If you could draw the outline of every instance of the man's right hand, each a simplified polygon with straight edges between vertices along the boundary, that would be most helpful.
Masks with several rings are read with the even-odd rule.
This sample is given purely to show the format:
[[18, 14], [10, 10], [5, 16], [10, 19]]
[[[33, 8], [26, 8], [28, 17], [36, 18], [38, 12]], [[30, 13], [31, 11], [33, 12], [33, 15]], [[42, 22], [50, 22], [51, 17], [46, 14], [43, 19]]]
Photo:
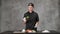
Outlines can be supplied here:
[[26, 23], [26, 18], [23, 18], [23, 22]]

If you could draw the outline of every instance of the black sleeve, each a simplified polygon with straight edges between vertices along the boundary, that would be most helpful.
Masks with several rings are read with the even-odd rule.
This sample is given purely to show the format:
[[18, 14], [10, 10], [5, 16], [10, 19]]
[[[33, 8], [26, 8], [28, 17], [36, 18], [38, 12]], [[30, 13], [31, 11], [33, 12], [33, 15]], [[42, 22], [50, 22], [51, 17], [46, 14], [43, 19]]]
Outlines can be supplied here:
[[38, 22], [39, 21], [39, 17], [37, 13], [36, 18], [36, 22]]
[[23, 18], [26, 17], [26, 12], [23, 17]]

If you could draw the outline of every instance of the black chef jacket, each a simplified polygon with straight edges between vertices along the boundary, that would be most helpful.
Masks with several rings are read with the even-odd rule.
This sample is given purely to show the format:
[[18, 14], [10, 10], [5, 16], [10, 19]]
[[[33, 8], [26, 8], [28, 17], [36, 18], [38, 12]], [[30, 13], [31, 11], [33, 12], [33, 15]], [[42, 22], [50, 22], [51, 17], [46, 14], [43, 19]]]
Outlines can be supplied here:
[[39, 20], [38, 14], [37, 13], [33, 11], [32, 13], [26, 12], [24, 15], [24, 16], [26, 19], [27, 20], [26, 25], [26, 31], [28, 29], [32, 30], [36, 30], [34, 26], [35, 26], [36, 22], [40, 21]]

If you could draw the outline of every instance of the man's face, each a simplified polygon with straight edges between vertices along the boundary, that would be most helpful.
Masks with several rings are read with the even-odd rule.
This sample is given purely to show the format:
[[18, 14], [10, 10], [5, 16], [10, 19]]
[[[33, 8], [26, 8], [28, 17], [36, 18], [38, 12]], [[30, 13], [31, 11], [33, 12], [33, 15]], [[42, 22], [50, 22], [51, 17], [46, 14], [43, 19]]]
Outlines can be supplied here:
[[28, 11], [31, 12], [33, 11], [33, 7], [32, 6], [28, 6]]

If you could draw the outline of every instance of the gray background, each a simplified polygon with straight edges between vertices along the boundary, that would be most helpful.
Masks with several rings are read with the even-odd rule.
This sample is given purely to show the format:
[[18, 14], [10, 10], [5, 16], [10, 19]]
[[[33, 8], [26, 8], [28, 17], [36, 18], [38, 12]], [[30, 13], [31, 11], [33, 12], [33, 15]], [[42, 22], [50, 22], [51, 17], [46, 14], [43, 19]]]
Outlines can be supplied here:
[[60, 0], [0, 0], [0, 32], [9, 31], [17, 30], [21, 30], [21, 29], [25, 28], [25, 26], [22, 21], [24, 13], [27, 12], [27, 7], [28, 9], [27, 4], [31, 2], [34, 3], [35, 6], [34, 11], [36, 11], [38, 13], [39, 17], [39, 22], [38, 29], [36, 30], [40, 30], [38, 31], [46, 29], [49, 30], [53, 30], [60, 31], [60, 16], [59, 18], [60, 14], [59, 10], [60, 11], [59, 9], [60, 9], [59, 6], [60, 8]]

